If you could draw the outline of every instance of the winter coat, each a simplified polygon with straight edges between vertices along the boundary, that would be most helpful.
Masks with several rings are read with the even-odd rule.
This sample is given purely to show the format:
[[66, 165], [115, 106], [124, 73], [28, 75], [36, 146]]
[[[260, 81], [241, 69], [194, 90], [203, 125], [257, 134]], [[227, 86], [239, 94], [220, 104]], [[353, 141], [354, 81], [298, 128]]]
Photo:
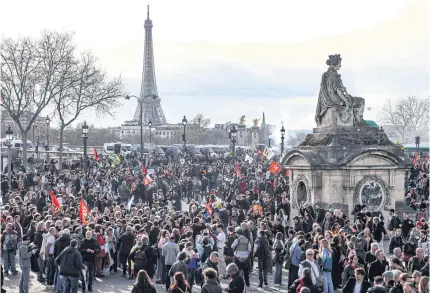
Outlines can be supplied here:
[[217, 279], [208, 279], [202, 287], [201, 292], [202, 293], [223, 293], [222, 288]]
[[245, 285], [244, 279], [241, 273], [237, 273], [232, 279], [229, 284], [228, 291], [228, 293], [241, 293], [244, 291]]
[[260, 268], [263, 268], [270, 272], [271, 274], [273, 266], [272, 259], [272, 254], [270, 246], [266, 236], [262, 236], [257, 239], [255, 243], [255, 252], [254, 256], [259, 258], [258, 259], [258, 264]]
[[188, 269], [188, 265], [183, 261], [182, 260], [178, 260], [172, 265], [170, 270], [169, 273], [170, 276], [173, 277], [175, 273], [180, 272], [182, 272], [186, 277], [187, 275]]
[[82, 262], [82, 256], [76, 248], [69, 246], [62, 251], [55, 260], [56, 265], [60, 266], [60, 276], [76, 277], [76, 278], [80, 277], [81, 271], [82, 269], [86, 269]]
[[[79, 250], [82, 256], [82, 261], [84, 262], [95, 263], [97, 253], [100, 251], [100, 247], [97, 242], [97, 240], [93, 238], [89, 239], [89, 240], [85, 238], [85, 239], [81, 241], [81, 246], [80, 244]], [[96, 252], [92, 253], [87, 252], [88, 249], [94, 250]]]
[[154, 286], [145, 286], [144, 288], [140, 287], [135, 284], [132, 289], [131, 293], [157, 293], [157, 292]]
[[131, 250], [134, 245], [134, 243], [135, 235], [131, 232], [125, 232], [119, 239], [120, 245], [119, 252], [118, 252], [120, 260], [120, 263], [126, 263]]
[[23, 268], [30, 268], [31, 266], [31, 257], [33, 253], [33, 251], [28, 252], [28, 247], [26, 244], [22, 243], [21, 243], [18, 248], [19, 258], [20, 267]]
[[70, 235], [66, 234], [61, 235], [58, 239], [57, 238], [54, 244], [54, 257], [57, 257], [66, 247], [70, 246], [70, 242], [71, 240]]

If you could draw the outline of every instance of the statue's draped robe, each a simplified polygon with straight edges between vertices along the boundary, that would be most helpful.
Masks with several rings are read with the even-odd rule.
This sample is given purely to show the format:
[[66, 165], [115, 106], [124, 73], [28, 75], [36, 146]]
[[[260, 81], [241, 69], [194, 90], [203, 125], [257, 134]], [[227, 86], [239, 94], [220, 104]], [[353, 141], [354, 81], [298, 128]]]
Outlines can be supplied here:
[[344, 103], [342, 99], [339, 96], [337, 92], [338, 89], [344, 90], [345, 89], [342, 83], [341, 77], [334, 68], [329, 68], [328, 71], [323, 74], [321, 83], [320, 90], [317, 107], [316, 111], [315, 118], [317, 125], [321, 125], [321, 117], [326, 113], [327, 109], [332, 108], [332, 107], [337, 108], [341, 107]]
[[[361, 116], [363, 116], [364, 106], [365, 102], [363, 98], [357, 97], [352, 97], [346, 94], [346, 99], [351, 99], [347, 106], [338, 93], [339, 88], [342, 92], [346, 92], [346, 89], [342, 83], [341, 76], [334, 68], [330, 67], [327, 72], [323, 73], [320, 89], [317, 107], [315, 116], [315, 120], [318, 126], [321, 126], [322, 122], [322, 118], [330, 107], [337, 113], [333, 113], [345, 124], [353, 115], [353, 125], [367, 125]], [[351, 112], [351, 107], [353, 108]]]

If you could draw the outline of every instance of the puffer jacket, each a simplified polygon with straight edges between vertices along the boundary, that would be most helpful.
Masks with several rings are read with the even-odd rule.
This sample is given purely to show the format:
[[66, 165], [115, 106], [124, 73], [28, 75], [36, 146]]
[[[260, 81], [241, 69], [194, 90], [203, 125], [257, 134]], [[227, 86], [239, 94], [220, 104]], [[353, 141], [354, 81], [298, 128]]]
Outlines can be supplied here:
[[82, 269], [86, 269], [82, 262], [82, 257], [80, 253], [76, 248], [69, 246], [62, 251], [55, 260], [56, 264], [60, 266], [60, 276], [74, 277], [79, 278]]

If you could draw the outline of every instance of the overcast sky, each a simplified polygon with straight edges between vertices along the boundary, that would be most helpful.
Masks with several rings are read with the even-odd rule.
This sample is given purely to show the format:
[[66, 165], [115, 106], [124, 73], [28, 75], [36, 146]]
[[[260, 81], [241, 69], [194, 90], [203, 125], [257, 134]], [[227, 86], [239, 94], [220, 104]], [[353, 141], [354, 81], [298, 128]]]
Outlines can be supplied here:
[[[165, 115], [169, 123], [177, 123], [185, 115], [190, 118], [200, 113], [211, 119], [212, 124], [239, 120], [240, 115], [246, 115], [249, 125], [252, 118], [261, 118], [261, 113], [265, 110], [267, 123], [278, 124], [283, 120], [287, 129], [308, 129], [315, 126], [314, 117], [321, 75], [327, 68], [325, 62], [329, 54], [340, 53], [343, 59], [341, 72], [344, 84], [352, 95], [365, 97], [367, 106], [364, 119], [376, 120], [378, 112], [387, 98], [398, 99], [410, 94], [423, 97], [429, 94], [429, 47], [428, 0], [403, 1], [399, 0], [326, 1], [252, 0], [151, 0], [150, 5], [150, 17], [153, 21], [153, 31], [157, 85]], [[144, 24], [147, 2], [141, 0], [111, 1], [107, 0], [43, 1], [1, 1], [0, 32], [3, 36], [38, 36], [43, 29], [75, 31], [79, 50], [92, 51], [110, 76], [122, 76], [128, 93], [139, 95], [143, 62], [144, 36]], [[96, 119], [89, 113], [80, 119], [99, 126], [116, 126], [133, 117], [137, 102], [131, 99], [118, 109], [115, 119], [110, 118]]]

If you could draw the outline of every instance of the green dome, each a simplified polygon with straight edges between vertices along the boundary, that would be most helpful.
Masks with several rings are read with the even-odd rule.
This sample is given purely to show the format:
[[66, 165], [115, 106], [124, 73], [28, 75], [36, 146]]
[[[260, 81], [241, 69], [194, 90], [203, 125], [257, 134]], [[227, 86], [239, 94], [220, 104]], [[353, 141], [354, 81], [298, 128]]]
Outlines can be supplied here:
[[376, 124], [377, 123], [372, 120], [365, 120], [365, 121], [369, 126], [378, 128], [380, 127]]

